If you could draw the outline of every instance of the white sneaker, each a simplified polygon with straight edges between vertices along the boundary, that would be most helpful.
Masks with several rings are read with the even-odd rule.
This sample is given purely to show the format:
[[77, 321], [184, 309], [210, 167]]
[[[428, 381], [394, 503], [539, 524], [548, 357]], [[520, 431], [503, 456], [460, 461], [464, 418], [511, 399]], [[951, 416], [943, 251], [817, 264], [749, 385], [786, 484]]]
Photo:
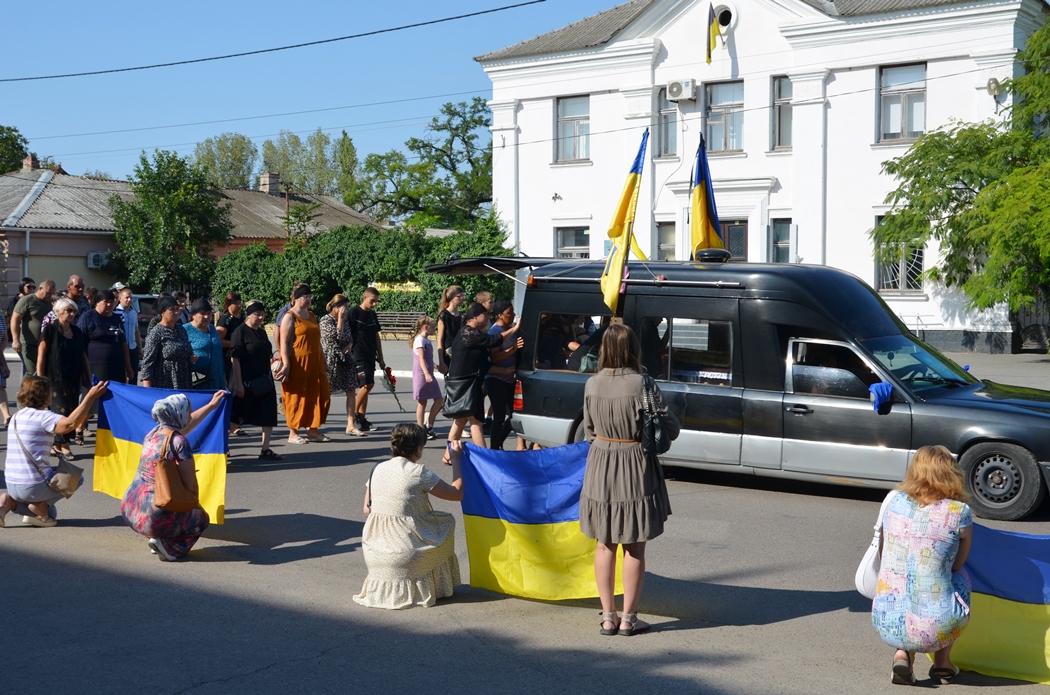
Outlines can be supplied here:
[[166, 550], [160, 542], [155, 539], [150, 539], [148, 543], [152, 550], [154, 550], [161, 561], [170, 562], [175, 562], [176, 558], [166, 551]]
[[57, 520], [49, 517], [46, 519], [41, 519], [35, 516], [25, 515], [22, 518], [23, 523], [32, 526], [45, 528], [57, 526]]

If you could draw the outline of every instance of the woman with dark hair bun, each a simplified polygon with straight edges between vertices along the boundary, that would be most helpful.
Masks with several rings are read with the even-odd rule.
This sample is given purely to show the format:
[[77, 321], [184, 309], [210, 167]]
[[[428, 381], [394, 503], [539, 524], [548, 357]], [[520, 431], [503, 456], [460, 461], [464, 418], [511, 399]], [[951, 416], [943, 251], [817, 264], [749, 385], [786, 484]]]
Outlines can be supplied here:
[[[611, 324], [602, 337], [597, 373], [586, 382], [582, 426], [590, 446], [580, 501], [580, 527], [585, 536], [596, 539], [595, 574], [602, 605], [601, 635], [631, 635], [649, 630], [649, 624], [636, 618], [644, 576], [646, 542], [662, 534], [664, 523], [671, 512], [667, 490], [659, 460], [655, 454], [646, 454], [640, 445], [645, 412], [644, 393], [646, 380], [652, 389], [655, 409], [663, 415], [664, 428], [672, 440], [678, 437], [680, 427], [676, 418], [668, 409], [655, 382], [642, 375], [639, 340], [630, 328], [622, 324]], [[617, 549], [621, 544], [624, 551], [622, 574], [624, 591], [622, 620], [617, 616], [614, 589]]]
[[360, 593], [353, 597], [356, 602], [369, 607], [396, 609], [418, 605], [430, 607], [440, 598], [451, 596], [456, 585], [460, 583], [460, 571], [454, 547], [455, 518], [451, 514], [433, 510], [429, 495], [451, 501], [461, 501], [463, 497], [463, 482], [460, 471], [462, 444], [454, 441], [449, 448], [453, 469], [453, 483], [446, 483], [436, 473], [419, 464], [427, 439], [426, 429], [416, 423], [403, 423], [396, 426], [391, 435], [391, 459], [378, 464], [373, 469], [365, 492], [364, 509], [366, 520], [362, 534], [362, 549], [368, 572]]
[[189, 341], [186, 331], [179, 322], [181, 308], [171, 295], [159, 297], [154, 306], [158, 322], [148, 333], [145, 342], [141, 364], [141, 378], [143, 386], [179, 390], [188, 390], [192, 387], [191, 367], [197, 358]]
[[129, 352], [122, 319], [114, 314], [116, 303], [115, 293], [111, 290], [95, 291], [91, 299], [93, 307], [77, 318], [77, 325], [83, 333], [87, 343], [87, 352], [92, 374], [101, 381], [111, 381], [124, 384], [133, 374]]
[[224, 389], [227, 379], [223, 364], [223, 349], [221, 340], [216, 329], [212, 324], [213, 312], [210, 302], [206, 299], [200, 298], [193, 302], [190, 308], [190, 321], [183, 325], [195, 355], [193, 389], [210, 390]]

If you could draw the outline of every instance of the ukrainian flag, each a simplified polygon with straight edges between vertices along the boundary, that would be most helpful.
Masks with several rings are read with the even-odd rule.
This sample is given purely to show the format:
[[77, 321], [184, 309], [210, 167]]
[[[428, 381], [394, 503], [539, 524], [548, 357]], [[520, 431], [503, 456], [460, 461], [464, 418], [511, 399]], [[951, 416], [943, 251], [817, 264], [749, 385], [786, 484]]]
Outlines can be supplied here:
[[649, 132], [646, 128], [639, 150], [630, 171], [615, 214], [608, 230], [608, 235], [613, 245], [600, 280], [600, 284], [606, 305], [616, 314], [629, 247], [641, 261], [646, 259], [633, 235], [633, 229]]
[[[589, 598], [598, 596], [593, 567], [596, 541], [581, 534], [579, 523], [579, 502], [589, 444], [583, 442], [562, 447], [520, 452], [496, 451], [465, 444], [462, 471], [464, 485], [463, 514], [470, 569], [470, 585], [506, 594], [536, 599], [553, 600]], [[622, 593], [622, 582], [618, 574], [616, 592]]]
[[964, 568], [972, 579], [971, 612], [969, 623], [952, 649], [952, 660], [960, 668], [989, 675], [1050, 684], [1050, 536], [1037, 536], [996, 530], [974, 524], [971, 551]]
[[701, 134], [695, 162], [692, 180], [692, 200], [690, 225], [691, 239], [691, 258], [695, 258], [697, 250], [709, 248], [725, 248], [722, 239], [707, 156], [706, 143], [703, 134]]
[[[108, 389], [99, 402], [94, 465], [94, 490], [121, 499], [134, 479], [139, 463], [146, 434], [157, 425], [150, 414], [156, 400], [181, 392], [190, 399], [192, 411], [209, 403], [215, 391], [175, 391], [109, 382]], [[212, 524], [224, 523], [228, 427], [232, 400], [226, 397], [220, 407], [212, 412], [187, 435], [194, 455], [201, 506], [209, 515]]]
[[713, 8], [713, 4], [709, 4], [708, 23], [708, 38], [706, 50], [706, 60], [707, 64], [711, 64], [713, 51], [717, 45], [717, 39], [721, 36], [720, 29], [720, 24]]

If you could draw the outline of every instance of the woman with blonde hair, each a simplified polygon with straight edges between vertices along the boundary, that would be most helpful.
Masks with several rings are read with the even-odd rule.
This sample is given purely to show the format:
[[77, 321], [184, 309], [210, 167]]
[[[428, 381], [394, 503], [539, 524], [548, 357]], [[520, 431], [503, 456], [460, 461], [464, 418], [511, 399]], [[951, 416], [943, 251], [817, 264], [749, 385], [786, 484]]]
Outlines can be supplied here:
[[453, 285], [446, 288], [442, 293], [438, 308], [437, 325], [438, 356], [437, 367], [440, 372], [447, 373], [450, 360], [450, 348], [462, 325], [462, 315], [459, 310], [466, 296], [462, 286]]
[[950, 661], [951, 647], [969, 621], [971, 581], [963, 570], [972, 542], [972, 518], [962, 474], [948, 449], [942, 446], [925, 446], [916, 451], [904, 479], [888, 500], [882, 521], [881, 562], [877, 592], [873, 603], [872, 621], [884, 642], [895, 648], [892, 670], [892, 684], [914, 684], [913, 663], [916, 652], [935, 654], [929, 677], [943, 684], [949, 683], [960, 671]]
[[326, 306], [326, 315], [322, 316], [319, 321], [322, 348], [331, 392], [345, 391], [346, 397], [347, 425], [344, 433], [355, 436], [366, 436], [366, 433], [355, 426], [354, 410], [356, 401], [356, 392], [359, 387], [358, 367], [353, 355], [353, 341], [351, 327], [352, 322], [349, 317], [349, 300], [344, 294], [335, 294]]

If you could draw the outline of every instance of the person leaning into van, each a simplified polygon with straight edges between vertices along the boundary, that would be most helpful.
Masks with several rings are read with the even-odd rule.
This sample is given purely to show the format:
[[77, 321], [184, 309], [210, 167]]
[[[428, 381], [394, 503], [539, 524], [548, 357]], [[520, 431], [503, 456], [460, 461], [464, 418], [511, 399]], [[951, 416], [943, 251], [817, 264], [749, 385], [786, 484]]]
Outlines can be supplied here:
[[872, 622], [885, 643], [896, 648], [892, 669], [892, 684], [914, 684], [913, 665], [915, 652], [933, 653], [933, 663], [928, 676], [944, 685], [960, 673], [950, 660], [951, 647], [969, 621], [971, 583], [963, 567], [968, 556], [972, 539], [972, 516], [962, 474], [948, 449], [942, 446], [924, 446], [916, 452], [896, 495], [889, 500], [884, 517], [880, 550], [881, 562], [877, 592], [873, 602]]
[[[580, 527], [585, 536], [596, 539], [595, 574], [602, 606], [601, 635], [631, 635], [649, 630], [649, 624], [636, 618], [644, 576], [646, 542], [661, 535], [665, 521], [671, 512], [665, 481], [656, 455], [646, 454], [640, 445], [644, 418], [643, 381], [639, 342], [631, 328], [621, 324], [612, 324], [604, 332], [598, 362], [598, 372], [587, 381], [584, 392], [583, 427], [590, 446], [580, 501]], [[680, 424], [669, 411], [658, 388], [652, 383], [656, 410], [662, 414], [665, 430], [672, 440], [678, 437]], [[622, 619], [617, 617], [614, 588], [617, 545], [623, 545], [624, 555], [622, 574], [624, 591]]]

